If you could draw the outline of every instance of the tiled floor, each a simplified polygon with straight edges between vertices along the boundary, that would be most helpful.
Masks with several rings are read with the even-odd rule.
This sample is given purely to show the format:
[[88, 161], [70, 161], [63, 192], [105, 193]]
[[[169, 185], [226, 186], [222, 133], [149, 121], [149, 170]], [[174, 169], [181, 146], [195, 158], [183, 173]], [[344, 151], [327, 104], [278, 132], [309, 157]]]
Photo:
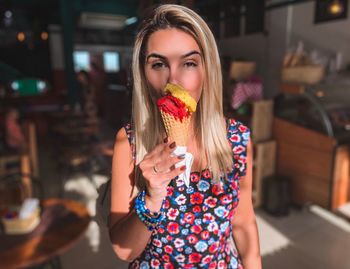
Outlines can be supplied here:
[[108, 235], [106, 230], [101, 230], [101, 235], [100, 239], [101, 244], [98, 252], [93, 252], [89, 244], [88, 239], [84, 238], [75, 246], [68, 252], [61, 256], [62, 269], [77, 269], [81, 268], [90, 269], [122, 269], [127, 268], [127, 263], [119, 260], [115, 255], [109, 243]]
[[[265, 217], [273, 225], [278, 228], [286, 234], [289, 234], [289, 238], [292, 239], [292, 244], [274, 254], [263, 257], [263, 268], [268, 269], [296, 269], [319, 269], [323, 268], [336, 269], [350, 269], [350, 257], [349, 253], [350, 245], [350, 235], [329, 224], [318, 217], [309, 212], [293, 211], [289, 217], [282, 219], [274, 219], [265, 215], [264, 212], [258, 211], [259, 215]], [[127, 268], [127, 264], [120, 261], [116, 258], [109, 244], [108, 237], [106, 231], [102, 229], [101, 234], [101, 243], [99, 251], [96, 253], [92, 252], [88, 242], [85, 238], [69, 251], [62, 256], [62, 264], [64, 269], [83, 268], [99, 269], [116, 268], [120, 269]], [[285, 225], [288, 221], [289, 225]]]
[[283, 268], [285, 269], [294, 268], [312, 269], [317, 268], [350, 269], [350, 257], [349, 253], [350, 243], [350, 234], [344, 231], [307, 210], [293, 210], [289, 216], [284, 218], [278, 219], [274, 218], [259, 210], [258, 213], [261, 216], [277, 229], [280, 231], [292, 241], [291, 245], [275, 254], [264, 257], [263, 262], [264, 268]]
[[[268, 269], [317, 269], [350, 269], [350, 257], [349, 253], [350, 245], [350, 234], [333, 225], [306, 209], [293, 209], [288, 217], [276, 218], [269, 215], [260, 209], [256, 213], [291, 240], [291, 245], [275, 253], [263, 257], [263, 268]], [[63, 269], [75, 269], [79, 268], [92, 269], [107, 269], [116, 268], [120, 269], [127, 268], [127, 264], [118, 260], [114, 254], [109, 242], [108, 235], [106, 229], [101, 226], [100, 233], [100, 244], [97, 252], [94, 252], [90, 245], [89, 240], [85, 237], [67, 252], [61, 256], [62, 265]], [[45, 192], [45, 197], [53, 197], [57, 196], [60, 182], [55, 163], [56, 156], [49, 145], [53, 142], [48, 139], [40, 139], [40, 145], [41, 179], [43, 183]], [[114, 130], [108, 129], [105, 133], [106, 138], [113, 139]], [[65, 197], [73, 197], [68, 194]]]

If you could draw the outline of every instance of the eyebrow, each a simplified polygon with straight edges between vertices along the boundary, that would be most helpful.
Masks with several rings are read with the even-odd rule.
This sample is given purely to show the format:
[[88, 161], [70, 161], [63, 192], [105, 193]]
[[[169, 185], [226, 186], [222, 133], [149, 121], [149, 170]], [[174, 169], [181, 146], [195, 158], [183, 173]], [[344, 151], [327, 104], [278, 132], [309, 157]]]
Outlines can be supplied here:
[[[148, 61], [149, 58], [158, 58], [164, 60], [166, 60], [166, 57], [162, 55], [156, 53], [152, 53], [150, 54], [146, 57], [146, 61]], [[199, 52], [195, 50], [191, 51], [190, 52], [185, 54], [180, 57], [182, 58], [186, 58], [192, 55], [195, 55], [196, 54], [201, 56], [200, 52]]]

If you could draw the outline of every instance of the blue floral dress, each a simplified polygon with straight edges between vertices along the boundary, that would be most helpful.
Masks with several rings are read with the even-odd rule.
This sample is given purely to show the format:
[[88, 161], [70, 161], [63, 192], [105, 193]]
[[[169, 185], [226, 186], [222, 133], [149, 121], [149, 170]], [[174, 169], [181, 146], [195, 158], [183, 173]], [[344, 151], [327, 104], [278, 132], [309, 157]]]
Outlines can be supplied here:
[[[190, 184], [188, 188], [182, 180], [172, 180], [167, 189], [167, 194], [164, 206], [166, 218], [152, 234], [144, 252], [128, 266], [133, 269], [140, 268], [144, 269], [149, 268], [219, 268], [242, 269], [243, 267], [237, 251], [233, 249], [231, 241], [232, 229], [231, 221], [239, 201], [239, 179], [246, 173], [247, 146], [250, 134], [250, 130], [241, 123], [229, 118], [227, 128], [227, 139], [232, 147], [234, 162], [234, 166], [227, 179], [223, 179], [217, 184], [212, 183], [210, 170], [206, 169], [201, 172], [192, 172], [190, 178]], [[133, 132], [130, 125], [125, 126], [130, 143], [134, 149]]]

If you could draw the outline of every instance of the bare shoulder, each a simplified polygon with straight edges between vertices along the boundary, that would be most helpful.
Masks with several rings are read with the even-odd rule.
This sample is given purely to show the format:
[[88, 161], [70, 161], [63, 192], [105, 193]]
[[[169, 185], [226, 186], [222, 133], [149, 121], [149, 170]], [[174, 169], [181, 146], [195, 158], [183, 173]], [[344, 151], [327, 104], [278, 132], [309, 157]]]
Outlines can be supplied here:
[[114, 158], [116, 154], [121, 154], [125, 157], [129, 155], [132, 159], [131, 149], [127, 134], [127, 133], [124, 127], [119, 129], [115, 136], [114, 149], [113, 156]]
[[119, 143], [120, 144], [126, 144], [128, 143], [128, 139], [126, 131], [124, 127], [123, 127], [119, 129], [115, 136], [115, 144]]

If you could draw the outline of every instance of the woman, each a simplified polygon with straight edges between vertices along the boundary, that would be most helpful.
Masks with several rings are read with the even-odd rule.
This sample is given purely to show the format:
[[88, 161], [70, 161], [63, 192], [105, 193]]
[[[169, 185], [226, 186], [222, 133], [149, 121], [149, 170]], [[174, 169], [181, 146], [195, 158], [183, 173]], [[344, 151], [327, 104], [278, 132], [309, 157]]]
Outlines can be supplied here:
[[[133, 60], [133, 123], [120, 130], [117, 135], [114, 150], [112, 173], [112, 194], [110, 224], [110, 236], [114, 251], [122, 259], [131, 262], [129, 268], [235, 268], [256, 269], [261, 268], [257, 228], [251, 200], [252, 178], [252, 151], [249, 139], [249, 130], [239, 122], [224, 119], [222, 109], [222, 87], [220, 63], [214, 37], [206, 24], [196, 13], [185, 7], [174, 5], [164, 5], [159, 7], [142, 23], [135, 42]], [[184, 171], [184, 166], [175, 168], [175, 164], [183, 160], [171, 154], [177, 145], [166, 136], [156, 104], [166, 83], [181, 84], [198, 103], [196, 112], [192, 117], [188, 144], [187, 149], [194, 157], [189, 188], [176, 177]], [[232, 249], [231, 235], [234, 239], [238, 252]]]
[[95, 90], [91, 82], [91, 80], [89, 74], [84, 70], [80, 70], [77, 74], [77, 80], [79, 84], [80, 90], [79, 88], [79, 93], [80, 97], [79, 98], [81, 103], [81, 107], [83, 111], [86, 116], [87, 123], [97, 123], [98, 119], [97, 118], [97, 109], [95, 101]]
[[6, 144], [9, 150], [16, 152], [20, 152], [25, 150], [26, 146], [25, 136], [24, 135], [23, 131], [19, 122], [19, 114], [18, 110], [14, 108], [10, 108], [6, 114], [5, 119], [5, 128], [6, 140]]

